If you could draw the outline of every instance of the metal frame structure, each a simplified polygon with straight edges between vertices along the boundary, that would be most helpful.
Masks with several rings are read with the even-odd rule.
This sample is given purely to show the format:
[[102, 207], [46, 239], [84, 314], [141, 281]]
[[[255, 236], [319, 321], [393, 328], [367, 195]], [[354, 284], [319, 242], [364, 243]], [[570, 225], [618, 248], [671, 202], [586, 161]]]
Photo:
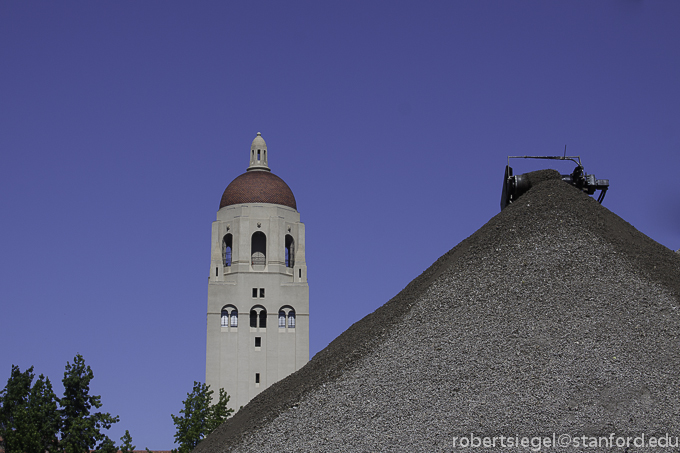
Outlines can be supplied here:
[[566, 147], [564, 156], [509, 156], [506, 167], [501, 200], [501, 210], [510, 204], [532, 187], [527, 174], [513, 175], [513, 170], [510, 166], [510, 159], [531, 159], [568, 160], [573, 162], [577, 165], [572, 173], [567, 175], [561, 175], [563, 181], [568, 183], [590, 195], [594, 194], [597, 189], [601, 191], [597, 199], [598, 203], [602, 203], [609, 187], [609, 179], [596, 179], [594, 175], [585, 173], [580, 156], [566, 156]]

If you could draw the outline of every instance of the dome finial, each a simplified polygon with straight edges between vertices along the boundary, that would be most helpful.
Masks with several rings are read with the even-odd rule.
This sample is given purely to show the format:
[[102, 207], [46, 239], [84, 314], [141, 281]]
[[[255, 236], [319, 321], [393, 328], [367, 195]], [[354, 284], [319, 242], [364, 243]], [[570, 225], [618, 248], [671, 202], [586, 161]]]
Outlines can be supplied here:
[[246, 171], [257, 170], [261, 170], [270, 171], [268, 165], [267, 146], [264, 140], [261, 136], [261, 132], [257, 132], [257, 135], [253, 141], [252, 141], [250, 153], [250, 164]]

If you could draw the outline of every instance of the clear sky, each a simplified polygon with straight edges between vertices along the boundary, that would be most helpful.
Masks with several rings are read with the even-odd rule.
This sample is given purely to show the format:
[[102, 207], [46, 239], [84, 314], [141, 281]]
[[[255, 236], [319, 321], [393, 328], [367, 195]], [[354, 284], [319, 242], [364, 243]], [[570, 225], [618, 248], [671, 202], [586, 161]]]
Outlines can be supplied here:
[[[305, 226], [310, 294], [312, 356], [356, 321], [386, 302], [435, 260], [497, 214], [506, 156], [523, 154], [580, 154], [587, 172], [611, 181], [604, 205], [667, 248], [680, 249], [680, 2], [674, 0], [530, 1], [170, 1], [7, 1], [0, 2], [0, 380], [3, 388], [13, 363], [49, 375], [59, 395], [65, 364], [80, 352], [96, 373], [91, 392], [102, 396], [103, 409], [122, 418], [109, 433], [116, 440], [128, 429], [137, 448], [172, 449], [175, 415], [193, 382], [205, 380], [205, 328], [211, 228], [224, 187], [247, 168], [250, 143], [259, 130], [268, 144], [270, 168], [291, 186]], [[522, 161], [513, 166], [520, 173], [550, 166], [568, 174], [574, 166]]]

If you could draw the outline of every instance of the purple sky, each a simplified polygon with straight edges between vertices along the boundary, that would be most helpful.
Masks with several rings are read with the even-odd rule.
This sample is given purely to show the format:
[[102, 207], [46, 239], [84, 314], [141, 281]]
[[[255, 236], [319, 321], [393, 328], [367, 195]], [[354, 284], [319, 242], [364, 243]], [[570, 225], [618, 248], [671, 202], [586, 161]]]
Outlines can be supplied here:
[[[611, 180], [605, 206], [666, 247], [680, 249], [680, 1], [365, 1], [334, 2], [0, 1], [0, 334], [0, 388], [4, 386], [13, 363], [49, 375], [60, 395], [64, 364], [80, 352], [96, 374], [91, 391], [102, 396], [103, 409], [122, 418], [109, 433], [116, 440], [129, 428], [137, 448], [172, 449], [173, 420], [194, 380], [204, 381], [207, 293], [211, 227], [224, 188], [248, 166], [249, 145], [259, 130], [268, 144], [270, 168], [293, 189], [306, 231], [311, 319], [311, 354], [315, 354], [353, 323], [386, 302], [441, 255], [497, 215], [506, 155], [567, 153], [581, 156], [587, 172]], [[521, 161], [513, 165], [519, 173], [547, 167], [551, 163]], [[553, 166], [569, 174], [572, 164]]]

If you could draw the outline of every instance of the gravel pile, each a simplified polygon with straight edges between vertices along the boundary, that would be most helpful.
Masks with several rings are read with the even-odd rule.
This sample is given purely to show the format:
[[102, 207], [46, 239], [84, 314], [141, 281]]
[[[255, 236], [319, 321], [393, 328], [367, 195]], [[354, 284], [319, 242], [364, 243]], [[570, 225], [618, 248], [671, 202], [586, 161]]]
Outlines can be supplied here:
[[[263, 392], [200, 444], [195, 451], [208, 453], [257, 451], [429, 452], [452, 451], [454, 436], [550, 436], [554, 433], [593, 436], [680, 435], [680, 255], [651, 240], [591, 198], [559, 180], [558, 172], [546, 170], [531, 173], [532, 189], [441, 258], [389, 302], [348, 329], [302, 369]], [[483, 451], [524, 451], [528, 449], [499, 447]], [[626, 451], [601, 448], [590, 451]]]

